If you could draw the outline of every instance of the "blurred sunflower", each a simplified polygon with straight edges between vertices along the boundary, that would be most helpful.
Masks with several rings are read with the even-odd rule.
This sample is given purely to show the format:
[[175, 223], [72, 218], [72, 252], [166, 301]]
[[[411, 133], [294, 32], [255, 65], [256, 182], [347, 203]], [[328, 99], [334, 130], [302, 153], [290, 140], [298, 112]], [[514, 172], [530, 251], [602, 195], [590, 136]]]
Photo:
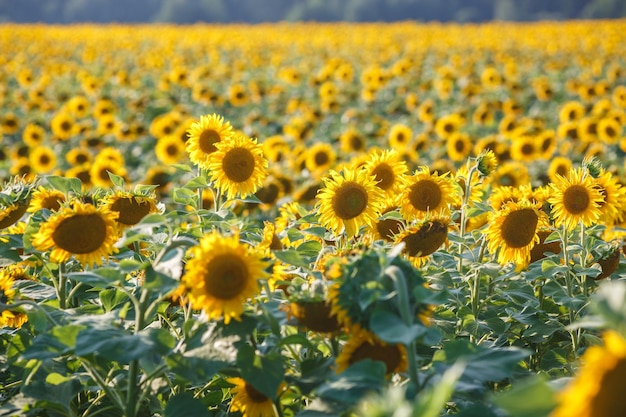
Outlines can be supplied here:
[[126, 167], [111, 159], [103, 158], [101, 159], [96, 159], [93, 164], [90, 165], [89, 170], [90, 181], [94, 186], [106, 188], [110, 187], [112, 184], [109, 173], [125, 178], [127, 174]]
[[534, 245], [539, 242], [538, 230], [549, 228], [549, 221], [546, 213], [527, 200], [523, 200], [519, 202], [507, 202], [498, 210], [494, 212], [486, 228], [483, 232], [487, 239], [487, 247], [492, 254], [498, 253], [498, 262], [503, 265], [512, 262], [516, 265], [518, 270], [528, 265], [530, 261], [531, 250]]
[[472, 142], [468, 134], [459, 132], [455, 132], [449, 136], [446, 141], [446, 146], [447, 154], [450, 160], [457, 162], [464, 161], [468, 157], [471, 152], [473, 147]]
[[56, 167], [57, 163], [57, 159], [56, 154], [54, 150], [48, 147], [44, 146], [39, 146], [31, 150], [29, 157], [29, 162], [32, 169], [34, 173], [41, 174], [48, 173]]
[[184, 274], [181, 279], [188, 291], [189, 298], [194, 308], [204, 310], [210, 319], [218, 319], [222, 317], [227, 325], [231, 319], [239, 320], [243, 313], [245, 301], [259, 293], [258, 281], [267, 278], [266, 264], [262, 259], [263, 254], [248, 246], [241, 243], [238, 233], [228, 236], [223, 236], [215, 230], [201, 238], [198, 245], [190, 248], [188, 252], [192, 257], [187, 263]]
[[82, 184], [85, 189], [89, 189], [94, 185], [92, 181], [91, 176], [90, 170], [91, 168], [91, 164], [87, 163], [86, 164], [78, 165], [71, 168], [65, 171], [65, 177], [72, 178], [76, 178], [80, 179]]
[[356, 128], [350, 127], [343, 132], [340, 136], [339, 140], [340, 144], [340, 150], [347, 153], [354, 152], [361, 152], [365, 150], [366, 144], [365, 138], [363, 136]]
[[377, 187], [383, 190], [388, 199], [395, 199], [401, 188], [408, 170], [406, 162], [401, 160], [399, 154], [393, 149], [383, 150], [379, 150], [372, 152], [365, 163], [364, 168], [369, 175], [374, 177]]
[[557, 176], [561, 176], [565, 177], [572, 169], [573, 165], [571, 159], [567, 157], [563, 156], [555, 156], [550, 162], [547, 173], [548, 177], [551, 182], [556, 182]]
[[586, 110], [584, 105], [577, 101], [568, 101], [561, 105], [559, 112], [559, 122], [564, 123], [579, 120], [586, 114]]
[[50, 122], [50, 127], [53, 134], [55, 138], [65, 141], [70, 139], [74, 135], [75, 131], [75, 120], [69, 113], [61, 111], [54, 115]]
[[463, 120], [458, 113], [453, 113], [440, 117], [435, 123], [435, 132], [439, 138], [446, 140], [452, 135], [457, 132], [463, 123]]
[[66, 161], [71, 165], [74, 166], [90, 163], [92, 161], [93, 157], [89, 149], [79, 146], [77, 147], [74, 147], [67, 152], [65, 156]]
[[155, 153], [159, 161], [167, 165], [175, 164], [181, 161], [186, 154], [185, 149], [185, 144], [177, 135], [165, 135], [158, 138], [155, 147]]
[[3, 307], [0, 313], [0, 328], [2, 327], [21, 328], [23, 324], [28, 320], [27, 315], [24, 313], [10, 310], [10, 304], [14, 301], [15, 295], [15, 289], [13, 288], [15, 280], [14, 274], [12, 272], [12, 268], [8, 267], [2, 267], [0, 270], [0, 303], [7, 305], [7, 308]]
[[240, 412], [243, 417], [277, 417], [278, 415], [272, 398], [270, 398], [256, 389], [253, 385], [247, 382], [243, 378], [235, 377], [225, 379], [225, 381], [235, 386], [230, 389], [232, 397], [230, 405], [230, 412]]
[[18, 132], [20, 126], [20, 122], [18, 117], [12, 112], [5, 112], [0, 118], [0, 131], [5, 134], [8, 135], [14, 134]]
[[613, 118], [606, 117], [601, 119], [600, 119], [597, 125], [597, 131], [598, 137], [603, 143], [608, 144], [614, 144], [618, 143], [622, 136], [622, 127], [618, 121]]
[[52, 215], [40, 225], [39, 231], [32, 235], [32, 243], [34, 248], [40, 251], [45, 251], [52, 249], [50, 253], [50, 261], [58, 263], [65, 263], [73, 256], [83, 265], [102, 265], [103, 259], [118, 251], [114, 245], [118, 238], [118, 232], [115, 221], [119, 215], [103, 207], [96, 207], [91, 204], [86, 204], [74, 200], [70, 205], [64, 207]]
[[227, 195], [228, 199], [243, 198], [255, 193], [262, 185], [268, 174], [267, 170], [268, 162], [263, 153], [262, 147], [253, 139], [241, 134], [235, 134], [227, 140], [221, 141], [215, 144], [217, 150], [209, 154], [208, 161], [205, 165], [216, 188]]
[[418, 118], [421, 122], [429, 124], [433, 122], [435, 118], [435, 104], [433, 100], [429, 98], [424, 101], [418, 108]]
[[335, 163], [337, 156], [335, 150], [331, 144], [323, 142], [319, 142], [314, 144], [304, 152], [303, 156], [306, 169], [314, 176], [318, 178], [325, 174]]
[[516, 161], [524, 162], [529, 163], [535, 161], [539, 156], [539, 149], [537, 140], [534, 136], [526, 135], [522, 135], [513, 139], [511, 144], [510, 149], [511, 158]]
[[109, 211], [119, 213], [116, 221], [121, 228], [128, 227], [137, 224], [147, 215], [158, 211], [156, 201], [154, 197], [123, 191], [117, 191], [106, 196], [102, 202], [102, 206]]
[[375, 179], [364, 170], [355, 170], [347, 169], [341, 173], [331, 170], [328, 177], [323, 178], [324, 188], [318, 192], [317, 197], [316, 209], [319, 213], [319, 222], [325, 227], [331, 230], [337, 236], [344, 231], [350, 239], [357, 234], [361, 226], [366, 225], [371, 226], [380, 214], [385, 200], [383, 191], [377, 187]]
[[609, 417], [626, 415], [626, 404], [623, 400], [623, 391], [621, 382], [626, 378], [626, 343], [623, 336], [612, 330], [604, 332], [602, 337], [604, 344], [600, 346], [592, 346], [587, 349], [581, 359], [583, 365], [576, 376], [558, 396], [558, 405], [551, 415], [553, 417]]
[[249, 99], [249, 96], [244, 85], [240, 84], [233, 84], [228, 91], [228, 96], [230, 104], [235, 107], [240, 107], [248, 103]]
[[394, 124], [391, 128], [388, 135], [388, 144], [393, 148], [399, 150], [405, 149], [412, 139], [413, 135], [411, 128], [404, 124]]
[[408, 178], [403, 191], [399, 197], [402, 216], [407, 220], [420, 219], [426, 217], [429, 213], [435, 215], [448, 215], [450, 212], [450, 206], [455, 206], [460, 204], [461, 200], [461, 192], [460, 188], [448, 174], [439, 175], [436, 173], [430, 173], [428, 167], [422, 166], [413, 175]]
[[492, 176], [492, 181], [493, 187], [508, 186], [515, 187], [519, 187], [530, 182], [530, 175], [526, 165], [518, 161], [506, 161], [499, 165], [494, 172]]
[[550, 184], [553, 194], [547, 200], [552, 206], [551, 214], [557, 227], [562, 225], [571, 230], [575, 228], [579, 222], [585, 226], [589, 226], [598, 221], [601, 214], [600, 206], [603, 201], [603, 197], [599, 189], [595, 186], [593, 177], [589, 175], [581, 168], [571, 170], [566, 177], [561, 176], [557, 177], [556, 181]]
[[406, 348], [400, 344], [389, 344], [381, 340], [373, 333], [359, 327], [355, 325], [355, 329], [351, 330], [349, 339], [343, 347], [336, 360], [336, 372], [340, 373], [345, 370], [350, 366], [362, 360], [366, 359], [383, 362], [386, 367], [386, 371], [387, 375], [406, 371], [408, 364]]
[[41, 145], [45, 138], [45, 132], [44, 128], [36, 124], [31, 123], [27, 124], [22, 133], [22, 140], [28, 147], [33, 148]]
[[86, 97], [79, 95], [71, 97], [66, 104], [67, 110], [74, 118], [81, 119], [87, 117], [89, 113], [90, 109], [90, 102]]
[[217, 150], [216, 145], [218, 143], [230, 139], [233, 134], [233, 130], [231, 124], [222, 117], [216, 114], [201, 116], [199, 121], [191, 125], [188, 132], [189, 138], [186, 144], [186, 149], [189, 154], [190, 160], [201, 168], [207, 169], [209, 162], [209, 156]]

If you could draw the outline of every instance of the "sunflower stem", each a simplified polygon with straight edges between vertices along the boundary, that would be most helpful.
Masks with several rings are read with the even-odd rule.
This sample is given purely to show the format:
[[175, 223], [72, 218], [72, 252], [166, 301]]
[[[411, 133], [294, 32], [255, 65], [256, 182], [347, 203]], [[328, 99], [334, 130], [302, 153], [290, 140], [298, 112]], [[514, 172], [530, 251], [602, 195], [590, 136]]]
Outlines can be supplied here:
[[[564, 263], [567, 268], [565, 278], [567, 294], [570, 299], [573, 298], [574, 293], [573, 284], [573, 273], [570, 269], [569, 261], [570, 263], [568, 248], [568, 231], [565, 224], [562, 229], [562, 234], [561, 238], [563, 246], [563, 251]], [[574, 358], [577, 358], [578, 343], [579, 345], [578, 335], [577, 331], [569, 330], [570, 335], [572, 342], [572, 347]], [[568, 307], [567, 306], [569, 322], [570, 326], [575, 321], [576, 313], [572, 308]]]
[[[135, 359], [129, 364], [127, 393], [125, 407], [125, 417], [135, 417], [137, 413], [140, 404], [138, 379], [139, 369], [139, 360]], [[136, 335], [144, 328], [145, 314], [144, 308], [149, 295], [149, 291], [142, 287], [139, 301], [135, 297], [131, 298], [135, 308], [135, 323], [134, 334]]]
[[59, 305], [60, 310], [66, 310], [67, 293], [66, 289], [67, 283], [67, 278], [65, 274], [65, 264], [58, 264], [58, 281], [57, 294]]
[[[396, 288], [397, 298], [397, 302], [401, 318], [404, 323], [407, 327], [411, 327], [413, 324], [413, 316], [411, 309], [409, 298], [409, 291], [405, 276], [401, 269], [396, 266], [392, 265], [387, 268], [385, 272], [393, 281]], [[417, 363], [415, 355], [416, 347], [415, 339], [411, 341], [411, 342], [405, 345], [407, 351], [407, 355], [409, 370], [409, 376], [410, 380], [417, 390], [419, 389], [419, 381]]]
[[[471, 179], [477, 168], [476, 164], [468, 170], [467, 178], [465, 184], [463, 199], [460, 209], [460, 222], [459, 237], [461, 241], [465, 235], [466, 229], [466, 209], [469, 203], [469, 197], [471, 190]], [[464, 246], [462, 240], [458, 246], [458, 254], [459, 258], [458, 263], [458, 272], [462, 274], [462, 266], [463, 264], [462, 257]], [[469, 159], [468, 162], [469, 165]]]

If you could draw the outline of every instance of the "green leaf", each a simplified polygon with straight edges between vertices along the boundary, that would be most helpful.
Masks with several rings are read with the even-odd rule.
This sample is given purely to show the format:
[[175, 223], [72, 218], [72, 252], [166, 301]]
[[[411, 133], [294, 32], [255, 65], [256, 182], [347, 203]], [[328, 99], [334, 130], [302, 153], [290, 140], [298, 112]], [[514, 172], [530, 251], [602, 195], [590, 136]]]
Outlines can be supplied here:
[[47, 176], [46, 180], [52, 187], [61, 192], [67, 195], [71, 192], [78, 194], [81, 192], [82, 186], [82, 181], [78, 178], [71, 177], [51, 176]]
[[514, 417], [546, 417], [550, 415], [557, 403], [555, 392], [543, 378], [535, 375], [517, 383], [513, 384], [512, 388], [504, 392], [492, 395], [493, 402], [507, 412], [507, 416]]
[[125, 281], [126, 274], [116, 268], [99, 268], [92, 271], [76, 272], [67, 274], [68, 278], [76, 281], [85, 283], [95, 287], [108, 287], [116, 283]]
[[198, 200], [198, 195], [195, 191], [185, 188], [176, 188], [173, 190], [172, 197], [174, 202], [179, 204], [188, 205], [197, 208]]
[[305, 258], [301, 253], [294, 249], [287, 249], [289, 250], [274, 251], [274, 255], [281, 261], [291, 265], [298, 266], [305, 268], [309, 268], [311, 261]]
[[385, 364], [379, 361], [374, 361], [368, 359], [357, 362], [338, 375], [331, 376], [329, 381], [320, 386], [314, 393], [324, 400], [345, 405], [346, 408], [355, 404], [361, 400], [366, 394], [374, 392], [380, 392], [382, 387], [386, 386], [385, 373], [386, 375], [386, 368]]
[[109, 289], [104, 289], [99, 292], [99, 297], [101, 301], [103, 307], [106, 312], [108, 312], [112, 310], [119, 305], [125, 303], [130, 299], [128, 297], [123, 291], [113, 288]]
[[209, 185], [205, 176], [199, 176], [192, 179], [185, 184], [184, 187], [190, 189], [195, 189], [208, 187]]
[[284, 366], [282, 356], [279, 354], [257, 355], [254, 348], [249, 345], [245, 344], [240, 346], [237, 355], [237, 364], [240, 368], [243, 379], [269, 398], [275, 398], [278, 389], [284, 378]]
[[169, 399], [165, 408], [165, 417], [208, 417], [213, 415], [201, 401], [193, 397], [191, 393], [187, 392], [183, 392], [176, 395]]
[[311, 257], [316, 256], [321, 252], [322, 246], [319, 242], [315, 240], [311, 240], [300, 244], [297, 248], [297, 252], [302, 255]]
[[409, 326], [403, 323], [399, 316], [388, 311], [377, 311], [372, 312], [370, 320], [370, 326], [372, 331], [382, 340], [388, 343], [408, 345], [426, 333], [426, 329], [422, 326], [415, 324]]
[[109, 171], [107, 171], [109, 177], [114, 186], [118, 188], [123, 189], [125, 186], [125, 182], [124, 178]]
[[415, 405], [412, 415], [418, 417], [437, 417], [441, 415], [446, 403], [448, 402], [454, 392], [455, 387], [466, 366], [464, 362], [456, 362], [453, 366], [447, 369], [439, 382], [438, 382], [426, 392], [421, 392]]
[[192, 168], [190, 165], [186, 164], [170, 164], [170, 166], [171, 166], [178, 170], [185, 172], [192, 172]]

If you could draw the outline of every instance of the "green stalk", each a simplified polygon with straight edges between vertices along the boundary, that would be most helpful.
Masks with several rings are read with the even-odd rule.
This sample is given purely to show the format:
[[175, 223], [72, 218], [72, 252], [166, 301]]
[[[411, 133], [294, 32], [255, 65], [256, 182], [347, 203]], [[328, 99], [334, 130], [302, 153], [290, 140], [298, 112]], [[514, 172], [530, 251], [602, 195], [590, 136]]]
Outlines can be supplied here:
[[60, 309], [63, 310], [67, 308], [66, 304], [67, 298], [66, 285], [67, 287], [67, 278], [64, 272], [64, 264], [59, 264], [58, 273], [58, 280], [57, 295]]
[[[466, 209], [469, 203], [469, 197], [471, 190], [471, 180], [476, 169], [476, 164], [473, 167], [469, 169], [465, 185], [463, 199], [460, 210], [460, 227], [459, 236], [462, 241], [465, 234], [466, 228]], [[458, 249], [458, 254], [459, 258], [458, 265], [458, 272], [462, 274], [462, 256], [464, 247], [463, 246], [463, 242], [459, 242]]]
[[[570, 269], [569, 260], [570, 262], [569, 255], [567, 248], [568, 244], [568, 231], [565, 226], [563, 226], [561, 239], [563, 245], [564, 263], [567, 269], [565, 277], [566, 285], [566, 290], [569, 297], [573, 298], [574, 293], [573, 282], [573, 273]], [[571, 330], [569, 331], [572, 342], [572, 346], [574, 357], [577, 357], [576, 353], [578, 349], [578, 334], [574, 331]], [[568, 308], [568, 316], [570, 325], [574, 323], [576, 314], [577, 313], [570, 308]]]
[[[135, 417], [137, 413], [140, 402], [138, 400], [139, 385], [137, 380], [139, 372], [139, 360], [135, 359], [129, 364], [127, 395], [125, 405], [125, 417]], [[142, 288], [140, 298], [141, 299], [131, 298], [135, 308], [135, 323], [134, 334], [136, 335], [144, 328], [144, 306], [148, 297], [148, 291]]]

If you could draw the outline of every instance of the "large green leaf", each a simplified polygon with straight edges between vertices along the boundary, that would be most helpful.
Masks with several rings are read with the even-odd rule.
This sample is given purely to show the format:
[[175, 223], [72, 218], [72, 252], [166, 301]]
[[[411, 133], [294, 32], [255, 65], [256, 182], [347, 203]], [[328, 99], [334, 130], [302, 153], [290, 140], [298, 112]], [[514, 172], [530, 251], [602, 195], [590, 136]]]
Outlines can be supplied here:
[[259, 391], [269, 398], [275, 398], [277, 392], [280, 385], [284, 380], [284, 366], [282, 356], [277, 353], [262, 355], [257, 354], [252, 346], [243, 343], [239, 348], [236, 362], [240, 369], [243, 379]]
[[339, 409], [344, 409], [354, 405], [366, 395], [371, 393], [380, 392], [386, 384], [385, 376], [386, 372], [386, 368], [385, 364], [379, 361], [374, 361], [367, 359], [353, 364], [340, 374], [331, 376], [329, 380], [313, 392], [324, 401], [337, 404]]
[[370, 328], [380, 339], [388, 343], [407, 345], [416, 340], [421, 336], [425, 334], [427, 330], [425, 326], [417, 324], [409, 325], [404, 324], [399, 316], [388, 311], [378, 310], [372, 313], [370, 320]]
[[168, 402], [165, 408], [165, 417], [207, 417], [213, 415], [201, 401], [193, 397], [191, 393], [187, 392], [183, 392], [172, 397]]
[[504, 392], [492, 395], [493, 402], [507, 412], [507, 416], [514, 417], [546, 417], [551, 414], [556, 404], [556, 397], [555, 392], [545, 380], [544, 378], [535, 375], [513, 385], [511, 389]]

